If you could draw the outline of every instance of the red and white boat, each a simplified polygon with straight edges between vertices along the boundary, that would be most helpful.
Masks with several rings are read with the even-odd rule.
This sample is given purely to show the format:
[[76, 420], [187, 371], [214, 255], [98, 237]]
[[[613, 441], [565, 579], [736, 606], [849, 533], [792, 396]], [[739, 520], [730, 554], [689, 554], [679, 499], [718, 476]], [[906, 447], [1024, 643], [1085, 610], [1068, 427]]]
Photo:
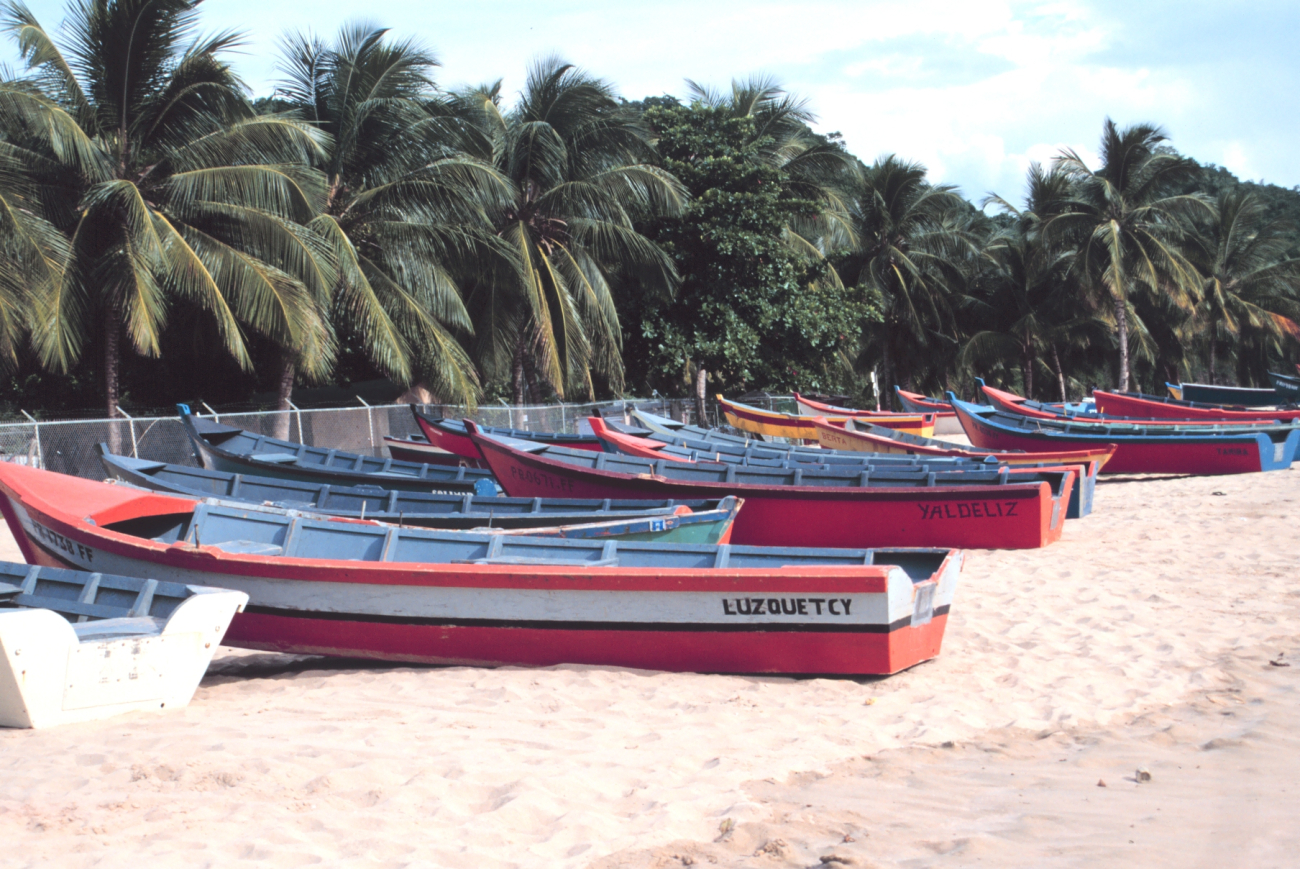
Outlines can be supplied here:
[[232, 623], [224, 642], [246, 648], [444, 664], [541, 666], [570, 663], [682, 671], [853, 674], [892, 673], [938, 655], [963, 556], [946, 550], [828, 550], [537, 538], [404, 528], [372, 522], [316, 517], [279, 509], [195, 501], [0, 463], [0, 508], [29, 563], [233, 589], [248, 593], [249, 605]]

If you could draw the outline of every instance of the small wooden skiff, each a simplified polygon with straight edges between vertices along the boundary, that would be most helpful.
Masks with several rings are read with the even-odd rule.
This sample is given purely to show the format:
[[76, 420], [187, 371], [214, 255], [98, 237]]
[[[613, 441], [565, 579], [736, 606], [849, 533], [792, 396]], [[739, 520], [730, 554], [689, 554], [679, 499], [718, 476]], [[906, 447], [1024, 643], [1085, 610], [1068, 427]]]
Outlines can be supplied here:
[[235, 613], [243, 608], [249, 597], [241, 591], [95, 572], [100, 567], [88, 563], [78, 571], [0, 562], [0, 726], [38, 728], [104, 718], [131, 711], [179, 708], [188, 704]]
[[96, 446], [102, 465], [110, 478], [154, 491], [197, 499], [214, 498], [303, 510], [335, 516], [449, 530], [492, 529], [543, 529], [601, 522], [658, 519], [687, 512], [699, 514], [728, 509], [724, 499], [694, 499], [685, 501], [589, 500], [441, 494], [406, 492], [370, 487], [342, 487], [228, 473], [114, 455], [102, 444]]
[[[769, 411], [725, 399], [722, 395], [717, 395], [716, 399], [728, 425], [742, 431], [774, 437], [799, 438], [816, 442], [816, 432], [810, 417]], [[932, 436], [935, 422], [933, 414], [898, 414], [873, 418], [876, 424], [924, 436]], [[832, 416], [827, 419], [833, 424], [840, 424], [848, 417]]]
[[563, 449], [477, 433], [470, 422], [471, 436], [509, 494], [626, 498], [704, 497], [734, 494], [744, 498], [745, 506], [735, 521], [733, 541], [756, 545], [853, 547], [859, 545], [1038, 548], [1059, 538], [1077, 472], [1065, 469], [1023, 472], [1001, 467], [984, 472], [943, 472], [855, 466], [807, 469], [796, 464], [792, 468], [748, 467], [732, 463], [683, 462]]
[[566, 663], [683, 671], [854, 674], [893, 673], [938, 654], [962, 559], [961, 553], [929, 549], [796, 549], [519, 537], [396, 527], [338, 519], [314, 519], [272, 509], [212, 505], [0, 463], [0, 507], [29, 561], [239, 589], [251, 599], [226, 636], [226, 643], [249, 648], [443, 664], [543, 666]]
[[874, 423], [882, 419], [888, 421], [902, 416], [909, 417], [919, 414], [923, 416], [929, 415], [934, 417], [934, 433], [961, 433], [961, 428], [950, 408], [920, 410], [910, 407], [904, 407], [904, 413], [900, 414], [887, 411], [875, 411], [840, 407], [816, 401], [805, 397], [796, 392], [794, 398], [802, 416], [815, 417], [861, 419]]
[[1098, 410], [1108, 416], [1174, 420], [1189, 423], [1253, 422], [1288, 421], [1300, 419], [1300, 407], [1284, 407], [1249, 409], [1243, 407], [1233, 408], [1128, 392], [1112, 392], [1095, 390], [1093, 394]]
[[1113, 456], [1102, 469], [1104, 473], [1234, 474], [1288, 469], [1300, 444], [1300, 426], [1247, 427], [1240, 425], [1175, 427], [1170, 425], [1106, 424], [1030, 418], [963, 403], [950, 392], [949, 397], [972, 443], [980, 448], [1001, 450], [1052, 451], [1088, 449], [1110, 444], [1116, 448]]
[[[463, 421], [429, 416], [419, 411], [415, 405], [410, 406], [418, 426], [430, 444], [470, 460], [482, 461], [467, 432]], [[479, 426], [486, 432], [512, 438], [573, 448], [598, 451], [602, 448], [595, 436], [552, 432], [535, 432], [503, 427]]]
[[1165, 383], [1173, 399], [1215, 406], [1244, 409], [1284, 405], [1290, 400], [1274, 389], [1265, 389], [1238, 387], [1193, 383], [1174, 384]]
[[[638, 511], [602, 509], [608, 502], [590, 502], [593, 509], [580, 514], [575, 503], [563, 501], [560, 514], [541, 512], [543, 499], [519, 499], [390, 492], [373, 488], [345, 489], [215, 472], [112, 455], [103, 444], [97, 446], [101, 461], [111, 477], [155, 491], [224, 503], [250, 504], [300, 510], [313, 514], [445, 529], [471, 529], [499, 533], [576, 538], [614, 537], [670, 543], [729, 543], [731, 525], [741, 505], [738, 498], [725, 498], [697, 511], [685, 505]], [[512, 516], [494, 517], [491, 504], [505, 502], [516, 511]], [[424, 508], [424, 513], [406, 513], [407, 507]], [[375, 505], [369, 513], [364, 507]]]
[[258, 476], [347, 486], [374, 485], [393, 490], [429, 492], [472, 492], [480, 494], [496, 494], [498, 490], [490, 472], [482, 469], [413, 463], [372, 457], [274, 439], [192, 415], [186, 405], [178, 405], [181, 420], [200, 464], [210, 469]]

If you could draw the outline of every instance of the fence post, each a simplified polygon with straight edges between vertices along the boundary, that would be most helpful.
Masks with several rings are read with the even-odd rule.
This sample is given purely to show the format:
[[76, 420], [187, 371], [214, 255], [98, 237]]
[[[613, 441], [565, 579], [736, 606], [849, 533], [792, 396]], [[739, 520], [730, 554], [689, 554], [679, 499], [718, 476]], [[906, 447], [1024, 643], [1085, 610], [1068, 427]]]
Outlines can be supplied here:
[[212, 414], [214, 421], [219, 422], [219, 416], [217, 412], [209, 405], [204, 401], [200, 400], [200, 403]]
[[34, 435], [36, 447], [38, 467], [44, 468], [42, 445], [41, 446], [39, 423], [35, 418], [24, 410], [19, 411], [34, 424]]
[[303, 430], [301, 418], [301, 412], [299, 408], [290, 401], [287, 401], [290, 407], [295, 413], [298, 424], [299, 432], [299, 443], [305, 443], [303, 434]]
[[136, 432], [134, 426], [134, 418], [118, 407], [117, 412], [127, 419], [130, 427], [132, 442], [132, 458], [138, 458], [138, 448]]
[[356, 398], [361, 404], [367, 408], [370, 439], [372, 450], [375, 448], [375, 435], [373, 419], [373, 412], [370, 405], [361, 396], [357, 395]]

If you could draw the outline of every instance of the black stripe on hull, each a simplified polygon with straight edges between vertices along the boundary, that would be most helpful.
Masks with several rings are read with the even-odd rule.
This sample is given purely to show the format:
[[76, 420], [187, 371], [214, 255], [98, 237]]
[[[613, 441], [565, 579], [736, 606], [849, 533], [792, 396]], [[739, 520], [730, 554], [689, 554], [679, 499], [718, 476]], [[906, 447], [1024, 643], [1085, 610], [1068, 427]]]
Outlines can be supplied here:
[[[431, 618], [296, 610], [272, 607], [248, 605], [244, 613], [290, 618], [413, 626], [442, 627], [514, 628], [554, 630], [689, 632], [770, 632], [793, 633], [887, 634], [911, 626], [911, 617], [898, 620], [890, 624], [846, 625], [771, 622], [767, 623], [667, 623], [535, 620], [461, 619]], [[941, 606], [934, 609], [934, 617], [948, 614], [949, 606]]]

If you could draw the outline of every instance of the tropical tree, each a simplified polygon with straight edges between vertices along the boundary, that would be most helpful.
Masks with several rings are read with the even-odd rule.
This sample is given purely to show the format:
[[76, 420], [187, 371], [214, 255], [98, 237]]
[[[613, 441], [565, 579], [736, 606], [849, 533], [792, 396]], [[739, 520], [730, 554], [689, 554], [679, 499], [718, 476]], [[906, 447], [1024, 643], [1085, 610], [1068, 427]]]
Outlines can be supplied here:
[[325, 194], [322, 176], [307, 166], [321, 151], [317, 133], [284, 117], [256, 117], [245, 99], [243, 85], [220, 55], [238, 43], [235, 34], [197, 35], [197, 0], [85, 0], [70, 7], [64, 44], [54, 41], [25, 6], [15, 1], [3, 6], [3, 24], [16, 41], [32, 77], [0, 82], [0, 139], [40, 192], [41, 211], [67, 238], [66, 255], [47, 245], [51, 290], [36, 301], [33, 340], [41, 361], [62, 372], [76, 363], [96, 334], [102, 351], [105, 401], [109, 416], [117, 414], [121, 338], [139, 355], [157, 355], [171, 305], [193, 305], [209, 314], [225, 349], [247, 369], [251, 367], [244, 326], [293, 351], [314, 371], [326, 371], [333, 348], [317, 304], [332, 276], [313, 235], [300, 226], [317, 212]]
[[956, 353], [957, 335], [954, 308], [965, 278], [964, 272], [975, 255], [977, 236], [972, 227], [974, 211], [951, 186], [928, 184], [924, 166], [890, 155], [876, 160], [851, 186], [847, 202], [848, 223], [855, 241], [836, 260], [843, 281], [878, 296], [881, 318], [864, 324], [858, 365], [861, 370], [879, 366], [883, 404], [891, 404], [893, 384], [910, 385], [912, 376], [924, 365], [935, 371], [935, 359]]
[[1194, 163], [1160, 147], [1167, 137], [1159, 127], [1141, 123], [1121, 130], [1108, 118], [1103, 125], [1100, 168], [1093, 170], [1079, 154], [1066, 148], [1056, 159], [1055, 166], [1071, 180], [1072, 192], [1069, 203], [1046, 225], [1049, 232], [1078, 246], [1078, 264], [1090, 287], [1107, 297], [1112, 307], [1119, 354], [1118, 386], [1127, 391], [1130, 383], [1130, 319], [1133, 293], [1143, 293], [1184, 310], [1191, 310], [1200, 296], [1200, 277], [1186, 253], [1190, 235], [1186, 219], [1193, 214], [1210, 212], [1206, 199], [1198, 194], [1169, 194], [1170, 187], [1189, 178], [1197, 171]]
[[573, 392], [593, 394], [592, 372], [603, 375], [614, 393], [622, 390], [621, 330], [615, 305], [616, 287], [639, 286], [641, 292], [671, 294], [679, 281], [670, 257], [635, 228], [636, 220], [679, 213], [686, 199], [680, 181], [654, 164], [651, 132], [638, 113], [619, 101], [609, 84], [553, 57], [532, 65], [517, 107], [506, 111], [501, 104], [500, 82], [458, 93], [461, 116], [472, 121], [478, 157], [492, 162], [514, 185], [514, 201], [496, 217], [496, 232], [514, 253], [517, 278], [506, 281], [495, 267], [468, 289], [467, 303], [475, 328], [474, 353], [487, 378], [496, 379], [509, 372], [516, 404], [526, 398], [526, 362], [560, 397]]
[[[435, 56], [413, 41], [386, 41], [386, 30], [365, 25], [343, 26], [331, 45], [307, 34], [291, 35], [283, 44], [283, 78], [275, 93], [295, 117], [303, 118], [330, 138], [319, 164], [329, 182], [322, 210], [308, 225], [320, 235], [337, 265], [337, 280], [331, 287], [329, 310], [339, 332], [357, 345], [384, 374], [404, 384], [418, 378], [445, 400], [472, 402], [478, 393], [477, 375], [457, 336], [474, 333], [461, 293], [463, 275], [481, 276], [511, 255], [494, 233], [488, 214], [498, 214], [514, 201], [514, 186], [486, 160], [469, 156], [459, 147], [466, 131], [434, 84]], [[293, 381], [294, 356], [286, 353], [281, 374], [281, 401], [286, 403]]]
[[41, 189], [28, 168], [24, 153], [10, 142], [0, 140], [0, 374], [7, 374], [18, 366], [20, 348], [27, 338], [36, 305], [50, 297], [61, 280], [61, 269], [67, 253], [66, 238], [42, 216]]
[[1036, 370], [1041, 368], [1056, 379], [1061, 401], [1068, 401], [1065, 371], [1061, 362], [1061, 348], [1077, 342], [1082, 330], [1099, 322], [1071, 273], [1076, 251], [1043, 233], [1043, 224], [1061, 211], [1070, 196], [1070, 181], [1061, 170], [1047, 170], [1035, 162], [1028, 169], [1026, 204], [1020, 209], [998, 195], [987, 197], [984, 205], [995, 204], [1013, 221], [990, 237], [981, 250], [982, 266], [971, 286], [973, 291], [959, 303], [963, 322], [979, 325], [963, 346], [957, 362], [965, 373], [986, 375], [994, 363], [1007, 363], [1020, 369], [1022, 389], [1027, 396], [1033, 397]]
[[1270, 217], [1260, 198], [1237, 187], [1219, 193], [1213, 218], [1203, 223], [1197, 236], [1198, 248], [1193, 257], [1205, 279], [1194, 322], [1204, 335], [1208, 359], [1208, 380], [1215, 383], [1219, 347], [1240, 342], [1243, 336], [1256, 344], [1268, 345], [1279, 355], [1287, 339], [1300, 340], [1300, 301], [1296, 300], [1300, 283], [1300, 259], [1286, 257], [1289, 240], [1286, 224]]

